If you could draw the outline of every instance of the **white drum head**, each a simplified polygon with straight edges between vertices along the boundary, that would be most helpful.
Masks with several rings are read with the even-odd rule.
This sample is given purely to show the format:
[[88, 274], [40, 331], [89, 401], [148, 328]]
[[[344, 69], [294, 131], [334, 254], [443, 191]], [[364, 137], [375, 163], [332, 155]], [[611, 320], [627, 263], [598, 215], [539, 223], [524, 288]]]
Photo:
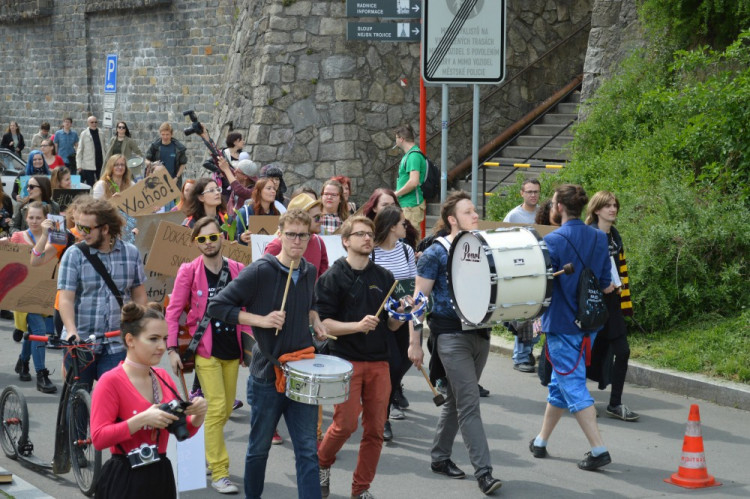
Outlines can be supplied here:
[[480, 324], [485, 322], [485, 318], [488, 314], [488, 306], [491, 302], [491, 275], [490, 268], [483, 243], [475, 233], [465, 232], [456, 237], [452, 245], [449, 266], [452, 296], [457, 313], [462, 320], [471, 324]]
[[286, 363], [288, 368], [299, 372], [311, 375], [328, 376], [335, 376], [345, 374], [353, 370], [352, 364], [345, 360], [334, 356], [316, 354], [315, 358], [311, 359], [303, 359]]

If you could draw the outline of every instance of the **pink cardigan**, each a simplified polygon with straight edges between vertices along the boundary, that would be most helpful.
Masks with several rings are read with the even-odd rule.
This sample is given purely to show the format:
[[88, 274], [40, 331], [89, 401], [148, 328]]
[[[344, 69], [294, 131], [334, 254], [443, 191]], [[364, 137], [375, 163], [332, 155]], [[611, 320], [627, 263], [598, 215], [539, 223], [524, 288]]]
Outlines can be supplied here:
[[[208, 286], [202, 256], [198, 256], [194, 261], [182, 264], [178, 272], [166, 312], [166, 318], [168, 326], [167, 347], [178, 347], [179, 323], [180, 317], [187, 305], [190, 305], [186, 322], [189, 328], [191, 336], [195, 334], [197, 327], [204, 315], [208, 304]], [[210, 321], [195, 353], [205, 358], [210, 358], [212, 350], [212, 333]], [[235, 279], [244, 266], [240, 263], [232, 260], [228, 260], [231, 279]], [[241, 335], [244, 330], [252, 335], [252, 327], [237, 325], [237, 334], [238, 348], [242, 356], [242, 346]]]

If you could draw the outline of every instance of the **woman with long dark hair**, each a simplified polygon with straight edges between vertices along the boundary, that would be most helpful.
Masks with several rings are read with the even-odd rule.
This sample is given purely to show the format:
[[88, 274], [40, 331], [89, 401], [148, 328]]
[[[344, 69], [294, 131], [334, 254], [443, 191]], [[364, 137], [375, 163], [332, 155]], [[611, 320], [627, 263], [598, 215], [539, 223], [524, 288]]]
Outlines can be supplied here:
[[[408, 284], [416, 278], [416, 266], [414, 250], [402, 241], [406, 234], [407, 222], [401, 208], [392, 204], [381, 209], [375, 218], [375, 230], [374, 249], [370, 257], [373, 262], [391, 271], [395, 279], [399, 280], [405, 290], [414, 289]], [[411, 365], [408, 356], [409, 338], [411, 322], [406, 322], [398, 329], [388, 336], [389, 363], [391, 383], [391, 392], [384, 432], [384, 439], [389, 442], [393, 437], [390, 419], [399, 420], [404, 418], [403, 410], [410, 406], [403, 393], [402, 380]], [[392, 296], [397, 300], [403, 296]]]
[[[111, 498], [157, 497], [172, 498], [177, 495], [171, 462], [165, 454], [169, 437], [169, 426], [183, 423], [175, 413], [162, 410], [159, 405], [181, 400], [174, 382], [166, 370], [156, 367], [166, 351], [167, 325], [157, 303], [146, 307], [133, 303], [126, 303], [121, 312], [121, 333], [127, 352], [125, 360], [115, 368], [103, 374], [93, 390], [91, 409], [91, 433], [94, 446], [100, 450], [109, 448], [112, 456], [104, 465], [95, 496]], [[190, 436], [194, 435], [203, 423], [207, 408], [206, 400], [198, 396], [189, 403], [177, 405], [184, 408], [185, 428]]]
[[344, 201], [344, 192], [343, 187], [337, 180], [328, 180], [323, 185], [321, 189], [322, 212], [321, 231], [321, 235], [329, 235], [333, 234], [338, 230], [349, 215], [348, 207]]
[[143, 157], [143, 155], [135, 140], [131, 138], [131, 134], [127, 125], [124, 121], [119, 121], [116, 126], [116, 134], [111, 139], [106, 151], [104, 158], [104, 164], [107, 164], [108, 160], [115, 154], [119, 154], [125, 157], [126, 160], [136, 157]]
[[47, 205], [50, 214], [60, 214], [59, 205], [51, 199], [51, 183], [49, 178], [45, 176], [37, 175], [32, 177], [28, 181], [27, 188], [29, 195], [21, 204], [16, 211], [11, 223], [11, 233], [25, 230], [29, 227], [26, 222], [26, 214], [29, 204], [35, 201], [39, 201]]
[[57, 156], [56, 147], [52, 139], [53, 138], [42, 139], [40, 146], [40, 149], [43, 155], [44, 160], [47, 164], [49, 169], [53, 171], [57, 168], [65, 165], [63, 158], [58, 155]]
[[247, 245], [251, 235], [248, 229], [249, 217], [255, 215], [274, 215], [279, 216], [280, 214], [275, 205], [277, 190], [275, 180], [269, 177], [265, 177], [259, 179], [255, 185], [251, 198], [239, 211], [237, 236], [239, 241]]
[[[393, 190], [385, 188], [376, 188], [373, 192], [369, 199], [362, 207], [362, 214], [368, 218], [374, 221], [378, 212], [387, 206], [394, 205], [401, 208], [397, 198]], [[415, 227], [407, 219], [406, 231], [406, 235], [402, 240], [413, 249], [416, 249], [417, 242], [419, 233]]]
[[348, 176], [340, 175], [331, 178], [331, 180], [337, 181], [342, 185], [343, 189], [343, 201], [346, 206], [348, 210], [349, 215], [353, 215], [357, 210], [356, 202], [350, 201], [351, 189], [351, 180]]
[[197, 180], [192, 189], [187, 196], [184, 210], [188, 216], [182, 223], [182, 225], [192, 228], [197, 220], [207, 216], [216, 218], [220, 225], [224, 224], [221, 218], [226, 212], [226, 208], [221, 196], [221, 189], [213, 179], [208, 177], [204, 177]]
[[11, 121], [0, 143], [0, 147], [11, 150], [21, 158], [22, 158], [22, 152], [25, 147], [24, 139], [17, 122], [15, 121]]

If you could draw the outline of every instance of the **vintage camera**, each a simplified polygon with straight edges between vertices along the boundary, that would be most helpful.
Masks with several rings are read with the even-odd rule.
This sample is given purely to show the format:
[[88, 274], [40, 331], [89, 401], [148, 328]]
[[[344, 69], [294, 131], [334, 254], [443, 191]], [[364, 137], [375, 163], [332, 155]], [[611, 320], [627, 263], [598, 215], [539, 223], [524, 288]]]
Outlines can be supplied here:
[[158, 453], [158, 449], [157, 445], [149, 445], [145, 443], [139, 447], [130, 451], [127, 455], [131, 468], [133, 469], [151, 464], [160, 461], [160, 457]]
[[185, 402], [174, 399], [167, 403], [163, 403], [158, 408], [163, 411], [178, 417], [178, 420], [172, 422], [167, 428], [168, 431], [174, 435], [178, 441], [183, 441], [189, 438], [189, 432], [187, 428], [187, 423], [185, 409], [190, 406], [190, 402]]
[[188, 110], [183, 112], [183, 116], [189, 116], [192, 123], [190, 127], [185, 128], [183, 131], [186, 137], [192, 134], [202, 135], [203, 131], [203, 125], [199, 122], [194, 110]]

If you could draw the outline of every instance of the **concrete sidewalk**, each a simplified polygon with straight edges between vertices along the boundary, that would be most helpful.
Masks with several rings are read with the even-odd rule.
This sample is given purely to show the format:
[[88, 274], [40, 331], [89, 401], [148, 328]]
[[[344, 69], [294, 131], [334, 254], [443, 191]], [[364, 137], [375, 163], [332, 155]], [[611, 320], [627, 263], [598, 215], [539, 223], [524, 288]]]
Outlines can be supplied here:
[[[53, 497], [43, 492], [15, 474], [13, 474], [11, 483], [0, 485], [0, 496], [4, 497], [11, 497], [15, 499], [53, 499]], [[7, 472], [6, 468], [0, 467], [0, 472]]]
[[[656, 368], [630, 360], [626, 379], [628, 383], [655, 388], [671, 393], [688, 396], [716, 403], [716, 404], [750, 411], [750, 386], [744, 384], [711, 378], [701, 374], [693, 373], [684, 373], [672, 370]], [[514, 345], [512, 341], [493, 334], [491, 338], [491, 351], [497, 353], [511, 357]]]

